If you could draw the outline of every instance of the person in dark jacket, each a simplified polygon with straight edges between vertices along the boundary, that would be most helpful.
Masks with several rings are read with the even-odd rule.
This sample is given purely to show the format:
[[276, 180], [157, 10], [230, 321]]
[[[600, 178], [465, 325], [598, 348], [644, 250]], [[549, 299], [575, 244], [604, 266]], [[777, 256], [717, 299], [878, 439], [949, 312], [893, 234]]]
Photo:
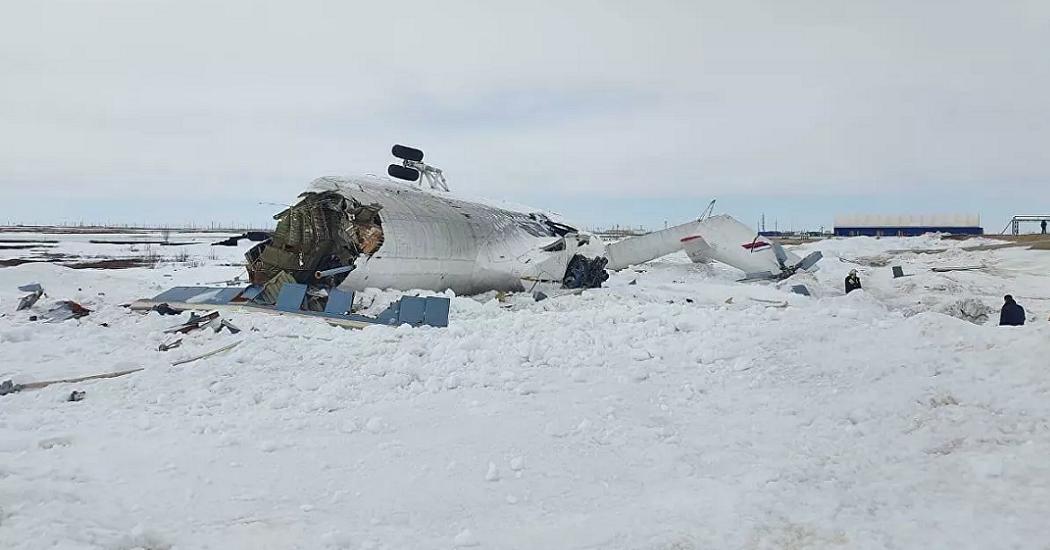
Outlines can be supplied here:
[[845, 292], [848, 294], [854, 290], [861, 289], [861, 283], [858, 275], [856, 269], [852, 269], [849, 273], [845, 280]]
[[1041, 224], [1041, 233], [1046, 235], [1047, 231], [1047, 222], [1046, 220], [1042, 220], [1040, 226]]
[[1009, 294], [1004, 297], [1004, 304], [1001, 310], [1000, 322], [998, 323], [1002, 326], [1020, 326], [1025, 324], [1025, 311], [1020, 305], [1015, 302], [1014, 298]]

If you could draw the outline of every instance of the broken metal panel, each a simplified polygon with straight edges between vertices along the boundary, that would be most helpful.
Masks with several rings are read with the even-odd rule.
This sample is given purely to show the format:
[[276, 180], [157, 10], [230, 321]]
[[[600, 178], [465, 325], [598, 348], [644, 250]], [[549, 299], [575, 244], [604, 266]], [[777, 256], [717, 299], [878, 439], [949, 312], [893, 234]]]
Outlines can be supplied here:
[[221, 288], [199, 294], [185, 301], [192, 303], [215, 304], [229, 303], [243, 292], [243, 288], [237, 287], [228, 287], [226, 288]]
[[290, 283], [283, 285], [278, 295], [275, 308], [281, 311], [300, 311], [307, 292], [307, 285], [295, 283]]
[[280, 271], [263, 285], [261, 291], [252, 300], [258, 304], [272, 305], [276, 303], [279, 294], [284, 285], [296, 283], [295, 279], [286, 272]]
[[264, 287], [257, 285], [251, 285], [244, 290], [241, 294], [240, 297], [242, 300], [249, 301], [255, 300], [263, 291]]
[[398, 320], [400, 323], [419, 324], [424, 320], [424, 315], [426, 304], [425, 298], [417, 297], [412, 297], [406, 296], [401, 299], [400, 306], [398, 313]]
[[[169, 291], [149, 300], [138, 300], [130, 305], [131, 310], [149, 312], [162, 303], [183, 310], [206, 311], [200, 315], [194, 314], [188, 322], [169, 329], [165, 333], [182, 332], [196, 329], [219, 318], [219, 311], [259, 312], [321, 318], [331, 324], [349, 328], [360, 328], [377, 324], [394, 325], [406, 323], [416, 326], [427, 325], [438, 327], [447, 327], [450, 299], [442, 297], [422, 297], [404, 296], [392, 304], [376, 318], [347, 312], [352, 304], [353, 293], [334, 290], [326, 307], [327, 311], [306, 311], [292, 307], [298, 301], [301, 305], [307, 286], [292, 282], [279, 308], [243, 301], [220, 304], [206, 304], [156, 300], [161, 297], [175, 295]], [[236, 333], [237, 328], [227, 324], [226, 328]], [[408, 304], [402, 313], [402, 300]]]
[[71, 319], [78, 319], [88, 315], [91, 311], [78, 303], [66, 300], [58, 302], [43, 315], [47, 322], [59, 322]]
[[192, 303], [190, 300], [201, 294], [215, 290], [215, 288], [207, 287], [174, 287], [158, 295], [153, 299], [159, 302], [185, 302]]
[[344, 291], [336, 288], [329, 291], [329, 296], [324, 309], [324, 313], [339, 315], [343, 315], [349, 312], [352, 306], [354, 297], [354, 292], [350, 291]]
[[43, 290], [38, 290], [40, 291], [35, 291], [21, 298], [16, 308], [17, 311], [25, 310], [31, 308], [40, 298], [43, 294]]
[[425, 305], [423, 324], [438, 327], [447, 327], [449, 318], [450, 303], [449, 299], [437, 297], [427, 297]]

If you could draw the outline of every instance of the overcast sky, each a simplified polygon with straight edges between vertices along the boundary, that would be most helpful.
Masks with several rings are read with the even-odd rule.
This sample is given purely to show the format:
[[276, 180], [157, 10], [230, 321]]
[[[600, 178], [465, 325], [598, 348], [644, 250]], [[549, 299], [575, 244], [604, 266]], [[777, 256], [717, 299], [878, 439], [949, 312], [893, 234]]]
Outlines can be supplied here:
[[436, 2], [46, 1], [0, 1], [0, 223], [15, 222], [260, 223], [278, 208], [258, 202], [289, 202], [315, 176], [384, 173], [395, 141], [423, 148], [460, 191], [556, 210], [587, 225], [676, 223], [700, 212], [711, 198], [719, 198], [719, 209], [753, 222], [762, 211], [783, 228], [830, 226], [836, 212], [904, 213], [980, 212], [987, 230], [997, 233], [1012, 213], [1050, 213], [1050, 1], [836, 1]]

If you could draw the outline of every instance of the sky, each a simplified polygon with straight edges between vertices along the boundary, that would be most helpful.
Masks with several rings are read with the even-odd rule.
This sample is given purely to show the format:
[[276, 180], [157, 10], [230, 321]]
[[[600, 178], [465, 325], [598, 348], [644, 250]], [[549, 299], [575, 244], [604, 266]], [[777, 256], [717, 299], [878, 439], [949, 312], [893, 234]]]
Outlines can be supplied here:
[[784, 229], [829, 229], [836, 213], [979, 213], [988, 232], [998, 233], [1012, 215], [1050, 213], [1050, 1], [733, 1], [297, 2], [160, 0], [0, 2], [0, 223], [263, 224], [317, 176], [385, 173], [394, 142], [420, 147], [458, 191], [554, 210], [584, 226], [639, 225], [654, 228], [687, 220], [717, 198], [717, 211]]

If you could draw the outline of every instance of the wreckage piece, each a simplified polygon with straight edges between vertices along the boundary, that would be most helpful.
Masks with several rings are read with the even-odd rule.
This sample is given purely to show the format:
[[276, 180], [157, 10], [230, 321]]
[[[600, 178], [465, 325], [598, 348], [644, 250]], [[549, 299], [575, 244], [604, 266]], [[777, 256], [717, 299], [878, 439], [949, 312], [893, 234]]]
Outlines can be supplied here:
[[72, 319], [78, 319], [88, 315], [91, 311], [78, 303], [69, 300], [56, 302], [43, 316], [46, 322], [60, 322]]
[[[226, 302], [218, 302], [212, 287], [175, 287], [151, 299], [137, 300], [128, 306], [135, 311], [149, 311], [159, 303], [168, 303], [172, 307], [189, 310], [204, 310], [212, 312], [218, 317], [220, 311], [262, 312], [272, 314], [319, 318], [333, 325], [349, 328], [362, 328], [373, 325], [401, 325], [447, 327], [451, 300], [443, 297], [425, 297], [403, 296], [375, 317], [349, 313], [354, 293], [335, 289], [330, 291], [323, 311], [305, 311], [301, 309], [305, 295], [306, 285], [292, 283], [281, 289], [280, 307], [265, 305], [246, 299], [244, 295], [253, 287], [242, 288], [242, 293]], [[201, 294], [209, 294], [209, 298], [203, 301], [181, 302], [175, 298], [186, 300]], [[177, 332], [184, 324], [165, 331]]]
[[242, 234], [233, 236], [221, 241], [211, 243], [212, 246], [237, 246], [242, 238], [254, 242], [261, 242], [271, 238], [271, 233], [264, 231], [248, 231]]
[[820, 252], [814, 252], [804, 258], [800, 258], [777, 243], [761, 236], [757, 232], [730, 216], [724, 215], [709, 216], [645, 235], [629, 238], [606, 245], [606, 255], [609, 259], [609, 269], [617, 270], [645, 262], [679, 251], [685, 251], [693, 263], [705, 263], [713, 260], [744, 271], [746, 275], [742, 281], [778, 279], [784, 279], [799, 271], [815, 271], [817, 262], [822, 256]]
[[170, 305], [166, 303], [161, 303], [151, 309], [151, 311], [154, 311], [164, 316], [171, 315], [180, 315], [182, 312], [182, 310], [178, 310], [170, 307]]
[[206, 353], [189, 358], [173, 362], [171, 366], [177, 366], [193, 362], [231, 350], [241, 344], [241, 340], [228, 345]]
[[22, 384], [14, 384], [10, 379], [0, 384], [0, 396], [26, 390], [39, 389], [57, 384], [73, 383], [77, 383], [90, 380], [116, 378], [144, 370], [144, 368], [131, 369], [86, 376], [73, 378], [34, 382]]
[[180, 337], [177, 339], [168, 343], [161, 343], [158, 347], [158, 351], [166, 351], [180, 347], [183, 341]]
[[563, 279], [563, 287], [569, 289], [598, 288], [610, 277], [605, 268], [608, 263], [608, 259], [604, 257], [589, 259], [582, 255], [578, 254], [573, 256], [569, 264]]
[[176, 333], [185, 334], [197, 330], [210, 323], [220, 318], [220, 314], [218, 310], [212, 309], [199, 315], [195, 312], [190, 312], [190, 318], [184, 323], [164, 330], [164, 334], [171, 334]]
[[225, 319], [221, 319], [218, 326], [213, 330], [217, 333], [221, 332], [222, 329], [225, 328], [232, 334], [237, 334], [242, 331], [229, 321]]
[[703, 258], [711, 259], [741, 270], [747, 275], [740, 281], [764, 280], [783, 280], [800, 271], [816, 271], [816, 263], [823, 257], [819, 251], [802, 258], [785, 249], [779, 244], [762, 236], [747, 226], [728, 215], [720, 215], [711, 217], [701, 222], [697, 222], [695, 235], [682, 239], [683, 248], [692, 259]]
[[42, 286], [36, 282], [31, 284], [18, 286], [18, 290], [25, 292], [31, 293], [21, 298], [15, 311], [21, 311], [31, 308], [39, 299], [44, 293]]
[[965, 271], [982, 270], [987, 266], [981, 265], [968, 265], [966, 266], [947, 266], [935, 267], [931, 268], [931, 271], [940, 273], [958, 271]]

